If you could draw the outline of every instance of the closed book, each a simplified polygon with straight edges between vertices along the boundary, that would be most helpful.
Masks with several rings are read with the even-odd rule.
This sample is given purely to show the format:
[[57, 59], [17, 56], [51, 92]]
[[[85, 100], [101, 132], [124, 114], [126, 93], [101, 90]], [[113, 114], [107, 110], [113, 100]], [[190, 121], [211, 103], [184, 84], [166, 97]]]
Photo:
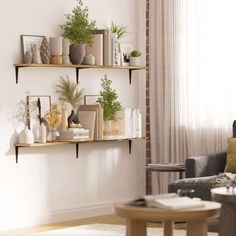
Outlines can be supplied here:
[[93, 34], [93, 43], [90, 45], [92, 46], [86, 45], [86, 55], [93, 55], [95, 58], [95, 64], [98, 65], [103, 65], [103, 34]]
[[100, 29], [96, 30], [95, 34], [102, 34], [103, 36], [103, 65], [108, 65], [108, 29]]
[[96, 112], [94, 111], [85, 111], [79, 110], [78, 113], [80, 122], [85, 129], [89, 129], [89, 138], [92, 140], [94, 140], [95, 126]]
[[96, 113], [95, 125], [94, 138], [96, 140], [102, 140], [103, 138], [103, 111], [100, 104], [92, 104], [90, 105], [80, 105], [79, 110], [80, 111], [95, 111]]

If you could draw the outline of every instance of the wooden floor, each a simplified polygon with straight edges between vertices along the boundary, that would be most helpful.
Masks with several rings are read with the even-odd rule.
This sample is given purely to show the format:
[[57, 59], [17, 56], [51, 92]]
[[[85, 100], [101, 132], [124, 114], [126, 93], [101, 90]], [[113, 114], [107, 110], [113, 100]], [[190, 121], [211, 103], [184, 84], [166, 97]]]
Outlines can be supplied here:
[[[60, 222], [52, 224], [39, 226], [35, 227], [19, 229], [8, 231], [0, 231], [0, 236], [21, 236], [25, 234], [47, 231], [52, 230], [59, 229], [76, 226], [80, 225], [93, 224], [97, 223], [104, 224], [112, 224], [125, 225], [127, 221], [123, 218], [118, 217], [114, 215], [105, 215], [107, 216], [102, 216], [84, 219], [73, 220], [73, 221]], [[161, 224], [155, 223], [148, 223], [149, 228], [150, 227], [161, 227]], [[183, 228], [185, 224], [181, 224], [176, 227], [177, 228]]]

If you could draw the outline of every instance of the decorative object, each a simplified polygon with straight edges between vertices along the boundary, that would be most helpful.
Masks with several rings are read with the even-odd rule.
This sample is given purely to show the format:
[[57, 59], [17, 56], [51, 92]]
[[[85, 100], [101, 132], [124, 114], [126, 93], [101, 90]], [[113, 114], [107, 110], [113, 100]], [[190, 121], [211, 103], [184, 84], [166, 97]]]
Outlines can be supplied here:
[[133, 49], [133, 48], [132, 44], [128, 43], [120, 43], [120, 47], [121, 59], [121, 65], [124, 66], [129, 66], [130, 58], [130, 54]]
[[46, 113], [46, 111], [50, 110], [51, 106], [51, 96], [47, 95], [29, 95], [26, 97], [27, 111], [27, 125], [30, 129], [34, 126], [40, 127], [38, 126], [42, 123], [47, 124], [45, 120], [41, 115]]
[[44, 36], [32, 35], [21, 35], [22, 52], [22, 57], [24, 62], [24, 57], [27, 51], [30, 52], [31, 52], [33, 43], [35, 45], [36, 45], [37, 50], [40, 51], [40, 49], [43, 39]]
[[50, 64], [62, 64], [63, 60], [63, 56], [51, 56], [50, 59]]
[[50, 37], [49, 40], [50, 56], [62, 56], [62, 38], [60, 37]]
[[42, 124], [41, 122], [39, 129], [39, 143], [46, 143], [47, 139], [47, 132], [46, 127], [43, 122]]
[[118, 41], [117, 36], [115, 33], [113, 40], [114, 40], [114, 53], [113, 58], [114, 56], [113, 61], [113, 65], [116, 66], [120, 66], [121, 64], [121, 59], [120, 54]]
[[50, 53], [49, 48], [49, 44], [47, 39], [44, 35], [41, 46], [40, 47], [40, 53], [41, 59], [43, 64], [49, 64]]
[[31, 44], [32, 59], [32, 63], [35, 64], [41, 64], [42, 62], [40, 57], [40, 53], [39, 49], [36, 44]]
[[130, 66], [139, 66], [140, 64], [139, 57], [140, 59], [141, 53], [139, 50], [133, 50], [132, 52], [131, 50], [130, 57]]
[[81, 64], [84, 58], [85, 54], [85, 48], [84, 44], [81, 44], [79, 43], [75, 45], [70, 45], [70, 52], [69, 57], [72, 64], [79, 64], [77, 65]]
[[60, 130], [63, 131], [67, 130], [68, 128], [68, 123], [67, 116], [68, 118], [67, 111], [67, 107], [66, 103], [63, 103], [61, 109], [61, 119]]
[[113, 121], [111, 120], [105, 120], [104, 122], [104, 126], [103, 135], [106, 136], [112, 136], [113, 134]]
[[112, 81], [108, 79], [106, 73], [104, 77], [101, 81], [102, 81], [102, 86], [103, 90], [101, 91], [100, 92], [100, 96], [97, 101], [99, 103], [100, 103], [103, 109], [103, 117], [105, 121], [110, 120], [116, 120], [116, 112], [121, 110], [121, 104], [118, 100], [117, 102], [118, 96], [116, 90], [112, 89], [111, 86]]
[[54, 103], [51, 105], [51, 109], [46, 112], [44, 116], [44, 117], [47, 122], [49, 129], [49, 131], [47, 139], [49, 141], [55, 141], [57, 137], [59, 134], [56, 129], [56, 125], [60, 122], [60, 117], [61, 113], [58, 109], [57, 106], [58, 105]]
[[83, 62], [83, 64], [88, 65], [94, 65], [95, 63], [95, 57], [93, 55], [89, 54], [90, 55], [85, 56]]
[[69, 51], [70, 43], [69, 39], [65, 38], [63, 38], [62, 45], [62, 54], [63, 52], [62, 59], [62, 63], [65, 64], [71, 64], [69, 57]]
[[26, 126], [21, 132], [19, 135], [19, 143], [24, 144], [33, 144], [34, 142], [34, 137], [32, 131]]
[[125, 36], [127, 35], [127, 26], [124, 26], [120, 24], [115, 24], [117, 23], [112, 22], [110, 29], [111, 32], [117, 35], [117, 39], [119, 40]]
[[31, 50], [27, 50], [24, 55], [23, 63], [24, 62], [26, 64], [31, 64], [32, 62], [32, 55]]
[[71, 105], [72, 113], [76, 114], [75, 115], [72, 119], [73, 114], [71, 114], [70, 118], [68, 121], [68, 127], [71, 127], [72, 122], [75, 123], [79, 123], [79, 121], [77, 113], [78, 108], [80, 103], [83, 98], [83, 90], [78, 90], [77, 84], [74, 83], [69, 80], [68, 76], [67, 75], [66, 79], [61, 76], [59, 82], [56, 86], [57, 90], [56, 91], [59, 97], [59, 100], [63, 102], [65, 102]]
[[71, 110], [71, 114], [69, 115], [67, 119], [68, 127], [69, 128], [73, 128], [74, 127], [74, 123], [75, 124], [78, 122], [77, 115], [74, 111], [75, 110]]
[[[66, 17], [66, 22], [62, 25], [60, 26], [63, 31], [63, 35], [70, 40], [72, 44], [70, 47], [70, 59], [73, 64], [81, 64], [85, 55], [84, 43], [85, 44], [91, 44], [92, 42], [92, 34], [95, 32], [96, 28], [96, 22], [94, 21], [89, 21], [88, 16], [88, 8], [83, 6], [83, 4], [82, 0], [77, 0], [77, 5], [73, 10], [71, 14], [67, 14]], [[79, 59], [75, 60], [77, 54], [79, 58]], [[75, 45], [77, 45], [80, 44], [79, 48]]]

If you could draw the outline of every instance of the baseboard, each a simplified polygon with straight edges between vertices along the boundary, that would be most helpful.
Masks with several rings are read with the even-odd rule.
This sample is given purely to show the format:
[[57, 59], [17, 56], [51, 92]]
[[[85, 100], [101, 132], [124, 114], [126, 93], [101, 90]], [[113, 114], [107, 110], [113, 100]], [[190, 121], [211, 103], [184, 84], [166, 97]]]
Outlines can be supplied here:
[[112, 214], [113, 212], [113, 203], [108, 203], [106, 204], [89, 206], [73, 209], [60, 210], [51, 212], [45, 212], [43, 213], [26, 215], [6, 217], [5, 219], [1, 219], [0, 222], [0, 230], [2, 231], [6, 230], [10, 230], [18, 228], [32, 227], [32, 226], [48, 224], [59, 222], [85, 218], [93, 217]]

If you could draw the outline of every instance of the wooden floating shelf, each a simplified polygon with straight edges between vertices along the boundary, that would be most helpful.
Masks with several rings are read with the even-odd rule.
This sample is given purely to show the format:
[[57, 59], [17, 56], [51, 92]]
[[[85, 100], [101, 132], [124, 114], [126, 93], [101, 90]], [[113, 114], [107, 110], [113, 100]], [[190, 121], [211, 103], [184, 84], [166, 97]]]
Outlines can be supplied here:
[[129, 82], [131, 85], [132, 71], [135, 70], [142, 70], [147, 68], [144, 66], [110, 66], [92, 65], [76, 65], [68, 64], [70, 65], [62, 64], [14, 64], [15, 68], [16, 79], [16, 83], [18, 83], [18, 80], [19, 68], [71, 68], [76, 69], [76, 81], [78, 84], [79, 80], [79, 70], [82, 69], [128, 69], [129, 71]]
[[114, 142], [128, 141], [129, 143], [129, 152], [131, 155], [131, 149], [132, 141], [145, 140], [146, 140], [146, 137], [137, 137], [135, 138], [115, 138], [99, 140], [72, 140], [62, 141], [58, 141], [43, 143], [24, 144], [17, 143], [13, 145], [15, 145], [15, 149], [16, 163], [18, 163], [18, 158], [19, 148], [33, 148], [38, 147], [53, 146], [69, 144], [76, 144], [76, 158], [78, 158], [79, 150], [79, 144], [82, 143], [89, 143]]

